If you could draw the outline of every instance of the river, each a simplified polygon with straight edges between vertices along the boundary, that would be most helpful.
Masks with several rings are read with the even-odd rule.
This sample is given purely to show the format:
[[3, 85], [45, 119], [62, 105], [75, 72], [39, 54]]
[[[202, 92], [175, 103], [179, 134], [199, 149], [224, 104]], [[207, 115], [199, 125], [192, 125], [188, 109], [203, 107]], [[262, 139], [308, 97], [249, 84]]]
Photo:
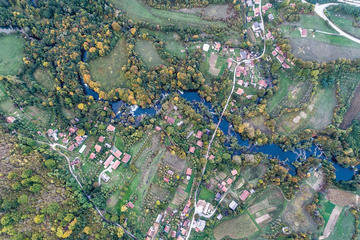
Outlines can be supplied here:
[[[230, 126], [232, 125], [224, 117], [219, 127], [226, 136], [235, 136], [240, 146], [249, 148], [252, 153], [261, 153], [266, 154], [270, 157], [276, 158], [286, 167], [287, 167], [291, 175], [296, 175], [296, 168], [293, 164], [297, 161], [306, 161], [306, 158], [313, 156], [322, 159], [326, 159], [326, 155], [321, 154], [321, 150], [314, 144], [308, 149], [297, 149], [293, 151], [289, 151], [283, 150], [278, 144], [252, 145], [248, 140], [244, 140], [239, 133], [236, 133]], [[126, 109], [130, 109], [135, 118], [143, 115], [150, 116], [155, 116], [157, 112], [161, 107], [160, 99], [155, 106], [151, 108], [142, 108], [138, 106], [134, 106], [128, 105], [121, 101], [117, 102], [111, 102], [112, 109], [118, 118], [124, 112], [119, 110], [120, 107], [126, 107]], [[179, 95], [190, 103], [192, 103], [196, 109], [199, 104], [203, 104], [210, 112], [214, 109], [210, 102], [206, 102], [197, 92], [191, 91], [187, 91]], [[329, 160], [333, 165], [335, 169], [336, 181], [349, 181], [355, 176], [355, 169], [343, 167], [332, 160]], [[93, 96], [95, 100], [99, 100], [99, 95], [80, 80], [83, 86], [85, 94]], [[213, 113], [212, 118], [213, 123], [217, 124], [219, 119], [217, 115]], [[87, 61], [87, 54], [86, 51], [83, 55], [83, 61]], [[241, 154], [241, 151], [235, 151], [236, 154]]]

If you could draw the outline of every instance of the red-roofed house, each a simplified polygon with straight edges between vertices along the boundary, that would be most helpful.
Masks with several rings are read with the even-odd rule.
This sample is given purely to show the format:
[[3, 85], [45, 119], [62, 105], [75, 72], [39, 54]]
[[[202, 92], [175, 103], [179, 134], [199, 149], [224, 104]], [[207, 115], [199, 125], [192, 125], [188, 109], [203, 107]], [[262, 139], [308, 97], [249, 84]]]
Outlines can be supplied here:
[[7, 123], [12, 123], [16, 120], [15, 117], [11, 116], [10, 116], [6, 118]]
[[191, 146], [189, 149], [190, 154], [191, 153], [194, 153], [195, 151], [195, 147]]
[[272, 51], [272, 55], [275, 56], [277, 55], [277, 51], [273, 50], [275, 51]]
[[214, 155], [210, 155], [209, 158], [211, 160], [212, 160], [216, 157]]
[[122, 152], [118, 150], [114, 151], [116, 152], [111, 151], [115, 156], [116, 158], [120, 159], [120, 157], [122, 154]]
[[223, 186], [221, 190], [224, 192], [227, 192], [228, 189], [224, 186]]
[[267, 87], [267, 84], [265, 80], [261, 80], [257, 83], [262, 87], [265, 88]]
[[69, 131], [71, 134], [75, 133], [77, 129], [73, 127], [71, 127], [70, 126]]
[[174, 124], [175, 120], [175, 119], [171, 117], [167, 117], [167, 122], [170, 124]]
[[107, 168], [114, 159], [114, 156], [110, 154], [106, 161], [105, 160], [104, 167]]
[[96, 158], [96, 154], [95, 153], [91, 153], [90, 155], [90, 159], [95, 159]]
[[169, 179], [165, 177], [163, 178], [164, 182], [169, 183]]
[[231, 58], [228, 58], [227, 61], [228, 65], [228, 69], [230, 69], [232, 65], [232, 61], [233, 62]]
[[278, 55], [277, 58], [277, 60], [281, 63], [283, 63], [285, 59], [282, 55]]
[[99, 142], [102, 143], [104, 142], [105, 138], [102, 136], [101, 135], [98, 139]]
[[307, 29], [301, 29], [301, 37], [305, 38], [306, 36], [307, 38]]
[[220, 43], [216, 43], [215, 46], [215, 50], [218, 51], [220, 50], [221, 46], [221, 44]]
[[230, 178], [227, 179], [227, 184], [230, 184], [228, 185], [232, 184], [233, 180]]
[[129, 159], [130, 161], [131, 156], [132, 155], [130, 155], [126, 153], [125, 152], [123, 159], [122, 157], [122, 162], [127, 163], [128, 163]]
[[286, 69], [290, 68], [290, 66], [286, 63], [284, 62], [282, 65], [282, 67]]
[[190, 176], [192, 173], [192, 169], [191, 168], [187, 168], [186, 173], [186, 175]]
[[240, 88], [238, 88], [236, 92], [237, 94], [241, 96], [242, 95], [244, 94], [244, 90]]
[[161, 127], [157, 126], [155, 128], [156, 131], [160, 131], [161, 129]]
[[200, 140], [198, 140], [196, 144], [197, 146], [202, 147], [203, 147], [203, 142]]
[[250, 195], [249, 191], [245, 190], [244, 190], [242, 194], [240, 195], [240, 199], [243, 201], [245, 201], [248, 197]]
[[108, 124], [107, 131], [110, 132], [114, 132], [115, 131], [115, 127], [110, 124], [109, 126]]
[[233, 176], [237, 175], [238, 171], [235, 169], [234, 168], [231, 172], [231, 173]]
[[259, 8], [255, 8], [254, 11], [254, 13], [255, 17], [259, 16], [260, 12]]
[[67, 150], [69, 151], [73, 151], [75, 147], [75, 145], [73, 144], [69, 146]]
[[96, 152], [100, 152], [102, 148], [100, 145], [96, 144], [94, 148], [95, 148]]
[[116, 160], [114, 164], [113, 163], [112, 167], [115, 171], [120, 164], [120, 161], [118, 160]]
[[202, 137], [203, 133], [203, 132], [199, 130], [195, 136], [196, 138], [200, 139]]
[[132, 202], [128, 202], [127, 205], [129, 208], [134, 208], [134, 204]]

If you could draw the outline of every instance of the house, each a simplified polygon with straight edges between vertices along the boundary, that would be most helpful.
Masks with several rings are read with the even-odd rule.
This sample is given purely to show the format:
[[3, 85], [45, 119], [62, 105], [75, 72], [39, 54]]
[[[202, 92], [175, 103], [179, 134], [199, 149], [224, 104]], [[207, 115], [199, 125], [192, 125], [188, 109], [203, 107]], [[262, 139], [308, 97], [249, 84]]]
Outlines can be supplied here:
[[75, 145], [74, 144], [70, 145], [67, 149], [69, 151], [73, 151], [75, 147]]
[[198, 219], [194, 224], [195, 231], [198, 232], [200, 231], [201, 232], [203, 231], [206, 225], [206, 221], [204, 220]]
[[186, 173], [187, 176], [191, 176], [192, 174], [192, 169], [191, 168], [187, 168]]
[[247, 51], [243, 50], [240, 50], [240, 55], [242, 59], [246, 59], [248, 54]]
[[247, 0], [246, 3], [248, 7], [253, 7], [253, 4], [252, 0]]
[[128, 163], [129, 159], [130, 161], [131, 156], [132, 155], [130, 155], [126, 153], [125, 152], [123, 159], [122, 157], [122, 162], [127, 163]]
[[205, 43], [203, 46], [203, 51], [208, 52], [208, 51], [210, 47], [210, 45]]
[[209, 158], [209, 160], [214, 160], [215, 158], [215, 156], [214, 155], [210, 155]]
[[228, 183], [226, 184], [230, 184], [228, 185], [232, 184], [233, 180], [230, 178], [228, 178], [226, 182]]
[[255, 0], [254, 3], [258, 5], [259, 3], [260, 5], [260, 0]]
[[94, 147], [96, 152], [99, 153], [101, 151], [102, 147], [100, 145], [96, 144], [95, 147]]
[[231, 67], [233, 62], [231, 58], [228, 58], [227, 61], [228, 66], [227, 67], [229, 70]]
[[76, 142], [79, 146], [86, 138], [86, 136], [76, 136], [75, 139]]
[[269, 21], [273, 21], [274, 19], [274, 17], [272, 13], [271, 12], [268, 16]]
[[169, 233], [170, 229], [170, 226], [168, 225], [166, 225], [164, 229], [164, 232]]
[[235, 169], [234, 168], [231, 172], [231, 173], [233, 176], [237, 175], [238, 171]]
[[191, 153], [194, 153], [195, 151], [195, 147], [191, 146], [189, 149], [190, 154]]
[[171, 237], [174, 238], [176, 237], [176, 231], [172, 231], [171, 233]]
[[201, 138], [203, 134], [203, 132], [199, 130], [196, 134], [195, 137], [199, 139], [201, 139]]
[[104, 167], [106, 168], [111, 164], [115, 157], [114, 156], [110, 154], [106, 161], [105, 160]]
[[303, 38], [307, 37], [307, 29], [305, 29], [299, 28], [301, 35], [302, 39]]
[[153, 238], [155, 234], [155, 230], [153, 226], [151, 226], [148, 231], [147, 234], [149, 237]]
[[107, 131], [110, 132], [114, 132], [115, 131], [115, 127], [110, 124], [109, 126], [108, 124]]
[[224, 217], [223, 216], [222, 214], [218, 214], [216, 218], [219, 220], [220, 220]]
[[91, 153], [89, 158], [91, 159], [95, 159], [96, 158], [96, 154], [95, 153]]
[[11, 116], [10, 116], [6, 118], [7, 123], [12, 123], [17, 119], [15, 117]]
[[283, 55], [283, 53], [279, 46], [278, 45], [275, 49], [279, 54]]
[[269, 30], [267, 34], [266, 33], [266, 38], [269, 39], [273, 39], [273, 36], [271, 32]]
[[236, 208], [237, 208], [238, 204], [238, 203], [233, 200], [229, 205], [229, 208], [233, 210], [234, 212]]
[[103, 181], [108, 182], [110, 179], [110, 177], [105, 173], [104, 172], [101, 176], [101, 178]]
[[77, 130], [78, 129], [74, 127], [70, 127], [69, 130], [70, 135], [75, 133]]
[[277, 55], [277, 60], [281, 63], [283, 63], [285, 59], [282, 55]]
[[240, 88], [238, 88], [236, 92], [237, 94], [241, 96], [242, 95], [244, 94], [244, 90]]
[[260, 80], [258, 83], [261, 87], [266, 88], [268, 86], [265, 80]]
[[224, 186], [220, 189], [224, 192], [227, 192], [228, 189]]
[[118, 160], [117, 159], [113, 165], [112, 164], [112, 169], [116, 170], [119, 165], [120, 165], [120, 161]]
[[168, 170], [167, 173], [168, 174], [171, 176], [175, 175], [173, 174], [175, 173], [171, 170]]
[[130, 209], [134, 208], [134, 204], [132, 202], [128, 202], [127, 205], [127, 207], [132, 208]]
[[247, 22], [251, 22], [252, 20], [252, 16], [247, 16], [246, 20], [247, 18]]
[[240, 196], [240, 199], [243, 201], [245, 201], [248, 197], [250, 194], [250, 192], [246, 190], [244, 190]]
[[259, 23], [258, 22], [254, 22], [252, 26], [253, 31], [256, 32], [261, 30], [261, 27]]
[[157, 126], [155, 128], [156, 131], [161, 131], [161, 127]]
[[215, 50], [218, 51], [220, 50], [221, 46], [221, 44], [216, 42], [215, 45]]
[[282, 65], [283, 68], [288, 69], [291, 67], [286, 63], [284, 62]]
[[102, 143], [104, 142], [105, 138], [106, 137], [100, 136], [98, 139], [99, 142]]
[[175, 123], [175, 119], [171, 117], [166, 117], [167, 122], [170, 124], [174, 124]]
[[163, 178], [164, 182], [169, 183], [169, 179], [165, 177]]
[[275, 51], [272, 51], [272, 55], [275, 56], [277, 55], [277, 51], [273, 50]]
[[86, 147], [85, 143], [84, 146], [83, 144], [79, 151], [80, 154], [82, 154], [86, 148]]
[[[113, 149], [112, 151], [111, 149], [112, 154], [117, 158], [120, 159], [120, 158], [122, 154], [122, 152], [117, 149]], [[114, 150], [116, 151], [113, 151]]]
[[198, 140], [196, 144], [197, 146], [202, 147], [203, 147], [203, 142], [200, 140]]
[[67, 144], [69, 141], [69, 139], [67, 138], [63, 138], [62, 142], [65, 144]]

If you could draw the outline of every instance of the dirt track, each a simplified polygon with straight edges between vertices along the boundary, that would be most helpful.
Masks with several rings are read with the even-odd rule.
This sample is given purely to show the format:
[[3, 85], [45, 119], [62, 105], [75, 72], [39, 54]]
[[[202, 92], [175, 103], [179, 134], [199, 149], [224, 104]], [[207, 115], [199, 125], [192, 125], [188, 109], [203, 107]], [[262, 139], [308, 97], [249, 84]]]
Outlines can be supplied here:
[[359, 86], [355, 89], [355, 93], [352, 99], [351, 98], [351, 103], [350, 107], [346, 113], [345, 113], [343, 121], [340, 126], [340, 128], [345, 129], [349, 127], [354, 119], [358, 117], [360, 112], [360, 85], [357, 85]]

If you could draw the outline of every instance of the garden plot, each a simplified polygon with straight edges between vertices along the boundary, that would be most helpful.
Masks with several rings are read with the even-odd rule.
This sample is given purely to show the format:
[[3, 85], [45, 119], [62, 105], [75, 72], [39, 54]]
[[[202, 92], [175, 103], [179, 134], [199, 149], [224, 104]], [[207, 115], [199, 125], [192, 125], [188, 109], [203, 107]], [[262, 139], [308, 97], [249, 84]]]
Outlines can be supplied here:
[[123, 87], [127, 87], [128, 83], [126, 79], [122, 70], [123, 65], [127, 63], [126, 43], [124, 39], [120, 39], [111, 52], [106, 56], [98, 58], [94, 60], [89, 63], [90, 69], [90, 73], [93, 80], [99, 83], [101, 88], [105, 90], [109, 91], [116, 88]]
[[23, 37], [22, 39], [20, 35], [10, 34], [12, 35], [4, 35], [0, 34], [0, 75], [17, 75], [21, 70], [23, 65], [23, 61], [24, 53], [23, 51], [24, 43]]

